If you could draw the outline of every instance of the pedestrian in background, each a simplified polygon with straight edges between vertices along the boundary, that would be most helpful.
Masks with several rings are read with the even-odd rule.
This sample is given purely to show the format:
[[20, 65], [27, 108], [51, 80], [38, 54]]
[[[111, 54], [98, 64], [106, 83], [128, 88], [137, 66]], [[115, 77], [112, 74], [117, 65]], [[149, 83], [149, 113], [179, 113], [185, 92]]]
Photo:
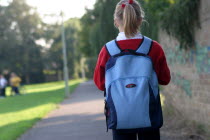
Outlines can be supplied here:
[[6, 91], [7, 81], [1, 73], [0, 75], [0, 97], [4, 97], [2, 98], [6, 97], [6, 92], [5, 94]]
[[12, 89], [12, 92], [16, 93], [14, 94], [16, 95], [20, 95], [19, 88], [21, 80], [22, 79], [15, 74], [16, 73], [11, 73], [10, 81], [10, 85]]

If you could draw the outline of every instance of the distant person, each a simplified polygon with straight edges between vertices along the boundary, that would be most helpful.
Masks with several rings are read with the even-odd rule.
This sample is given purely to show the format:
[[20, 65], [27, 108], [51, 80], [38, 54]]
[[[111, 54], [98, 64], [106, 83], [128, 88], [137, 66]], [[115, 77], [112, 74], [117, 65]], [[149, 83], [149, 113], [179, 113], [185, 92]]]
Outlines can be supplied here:
[[140, 4], [135, 0], [121, 0], [117, 5], [114, 14], [114, 24], [119, 31], [118, 36], [113, 40], [109, 42], [101, 49], [94, 72], [94, 81], [96, 85], [100, 90], [105, 91], [106, 98], [105, 101], [105, 111], [107, 126], [108, 129], [112, 129], [113, 140], [138, 140], [149, 140], [160, 140], [160, 133], [159, 128], [162, 127], [163, 121], [162, 113], [159, 90], [159, 84], [166, 85], [170, 82], [170, 72], [163, 49], [159, 43], [141, 34], [139, 30], [141, 24], [144, 19], [144, 12]]
[[5, 79], [3, 75], [0, 74], [0, 97], [6, 97], [6, 92], [5, 94], [7, 84], [7, 80]]
[[12, 89], [12, 92], [16, 93], [14, 94], [16, 95], [20, 95], [19, 88], [21, 80], [22, 79], [15, 74], [16, 73], [11, 73], [10, 81], [10, 85]]

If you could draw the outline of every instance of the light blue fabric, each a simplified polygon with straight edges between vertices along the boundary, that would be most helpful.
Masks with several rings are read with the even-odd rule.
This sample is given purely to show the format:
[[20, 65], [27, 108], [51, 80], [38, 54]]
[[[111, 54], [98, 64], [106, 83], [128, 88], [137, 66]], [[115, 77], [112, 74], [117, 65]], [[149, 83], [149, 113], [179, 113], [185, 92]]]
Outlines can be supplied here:
[[146, 54], [146, 56], [149, 52], [151, 46], [152, 40], [149, 38], [145, 36], [144, 37], [143, 42], [140, 47], [136, 50], [136, 52]]
[[106, 47], [110, 55], [113, 56], [120, 53], [121, 51], [118, 47], [115, 41], [116, 40], [113, 40], [111, 41], [107, 43], [106, 42]]
[[[130, 129], [139, 128], [150, 127], [151, 125], [149, 114], [149, 92], [148, 94], [149, 89], [148, 84], [147, 85], [149, 79], [145, 77], [141, 78], [136, 78], [120, 79], [114, 82], [111, 87], [112, 98], [114, 102], [115, 107], [117, 114], [117, 129]], [[134, 88], [125, 88], [126, 85], [132, 83], [136, 84], [138, 85]]]
[[145, 77], [150, 78], [152, 74], [152, 63], [150, 59], [146, 57], [142, 56], [127, 55], [119, 57], [116, 61], [117, 61], [115, 65], [111, 68], [106, 71], [105, 76], [105, 83], [107, 92], [108, 94], [108, 89], [111, 83], [120, 78], [122, 79], [125, 78], [130, 78]]

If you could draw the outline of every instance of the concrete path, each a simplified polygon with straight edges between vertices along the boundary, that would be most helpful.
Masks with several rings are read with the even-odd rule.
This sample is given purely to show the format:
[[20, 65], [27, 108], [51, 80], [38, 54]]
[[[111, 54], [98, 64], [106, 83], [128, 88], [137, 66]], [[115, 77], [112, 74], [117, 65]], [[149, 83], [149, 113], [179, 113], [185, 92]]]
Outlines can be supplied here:
[[81, 83], [71, 96], [62, 103], [59, 108], [53, 111], [45, 118], [39, 122], [31, 129], [20, 137], [19, 140], [111, 140], [111, 130], [107, 133], [106, 131], [105, 118], [103, 114], [103, 110], [104, 102], [103, 93], [96, 89], [92, 81]]

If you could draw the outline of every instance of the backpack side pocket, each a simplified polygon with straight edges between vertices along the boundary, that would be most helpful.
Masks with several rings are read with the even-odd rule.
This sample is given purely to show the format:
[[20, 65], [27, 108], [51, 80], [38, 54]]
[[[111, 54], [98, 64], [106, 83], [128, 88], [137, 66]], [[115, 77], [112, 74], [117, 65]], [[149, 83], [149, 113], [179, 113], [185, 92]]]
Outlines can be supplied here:
[[107, 101], [105, 99], [104, 104], [105, 102], [104, 109], [104, 114], [106, 118], [106, 123], [107, 131], [108, 133], [108, 120], [110, 115], [110, 111], [109, 110]]

